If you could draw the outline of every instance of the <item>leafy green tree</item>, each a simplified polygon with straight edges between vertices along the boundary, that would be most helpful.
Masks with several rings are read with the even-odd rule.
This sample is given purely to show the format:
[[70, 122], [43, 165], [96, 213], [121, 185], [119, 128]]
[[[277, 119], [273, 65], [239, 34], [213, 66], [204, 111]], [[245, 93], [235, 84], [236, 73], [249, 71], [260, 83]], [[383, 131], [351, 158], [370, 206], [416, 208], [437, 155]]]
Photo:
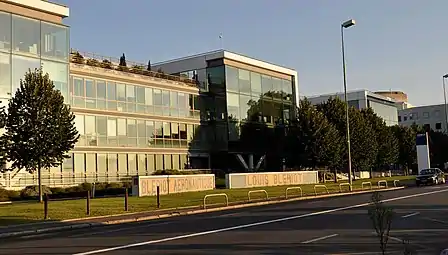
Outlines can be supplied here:
[[[0, 136], [0, 171], [4, 170], [7, 159], [7, 143], [8, 141], [4, 135]], [[0, 129], [4, 129], [6, 124], [7, 119], [7, 115], [5, 110], [5, 106], [1, 106], [0, 109]]]
[[405, 127], [397, 125], [391, 127], [394, 134], [398, 142], [399, 153], [397, 163], [401, 165], [405, 170], [410, 169], [412, 165], [416, 163], [416, 132], [415, 128], [411, 127]]
[[68, 152], [73, 148], [79, 137], [78, 133], [74, 125], [74, 115], [70, 110], [69, 106], [64, 103], [64, 99], [60, 91], [56, 90], [53, 83], [50, 79], [48, 74], [43, 74], [42, 69], [35, 69], [37, 70], [27, 72], [24, 78], [20, 82], [20, 86], [13, 97], [9, 102], [7, 119], [5, 127], [6, 131], [5, 138], [9, 141], [7, 145], [7, 150], [8, 160], [12, 162], [12, 169], [25, 169], [31, 173], [37, 171], [39, 179], [39, 198], [42, 202], [42, 195], [41, 170], [60, 165]]
[[327, 120], [324, 114], [319, 111], [306, 99], [300, 101], [297, 118], [292, 124], [287, 139], [287, 150], [290, 154], [290, 158], [295, 161], [293, 162], [302, 168], [310, 168], [315, 169], [318, 167], [326, 167], [324, 166], [334, 167], [335, 162], [340, 161], [340, 143], [338, 143], [339, 134], [335, 127]]
[[350, 141], [352, 156], [352, 169], [359, 171], [369, 171], [375, 162], [377, 157], [378, 149], [378, 142], [376, 138], [374, 130], [368, 120], [366, 120], [361, 112], [353, 107], [351, 107], [349, 112], [350, 126]]
[[374, 136], [376, 141], [378, 141], [378, 152], [376, 157], [375, 166], [378, 168], [382, 168], [390, 165], [396, 163], [398, 156], [399, 151], [397, 138], [394, 135], [391, 128], [387, 126], [384, 120], [380, 117], [375, 114], [371, 108], [361, 109], [364, 119], [370, 123], [374, 132]]

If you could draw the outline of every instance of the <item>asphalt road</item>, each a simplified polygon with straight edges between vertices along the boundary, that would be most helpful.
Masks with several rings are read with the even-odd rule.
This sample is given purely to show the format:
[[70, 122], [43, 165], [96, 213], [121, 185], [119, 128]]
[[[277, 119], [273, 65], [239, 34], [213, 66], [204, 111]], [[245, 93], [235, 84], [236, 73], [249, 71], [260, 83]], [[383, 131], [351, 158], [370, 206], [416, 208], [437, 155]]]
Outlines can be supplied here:
[[[40, 235], [0, 241], [0, 254], [74, 254], [78, 255], [99, 254], [209, 254], [357, 254], [379, 254], [379, 244], [367, 212], [370, 194], [295, 202], [219, 212], [170, 218], [162, 220], [96, 227], [96, 228]], [[420, 254], [439, 254], [443, 249], [448, 248], [448, 185], [414, 188], [382, 193], [385, 203], [393, 208], [396, 213], [392, 226], [389, 250], [397, 252], [392, 254], [403, 254], [402, 240], [408, 240], [410, 248]]]

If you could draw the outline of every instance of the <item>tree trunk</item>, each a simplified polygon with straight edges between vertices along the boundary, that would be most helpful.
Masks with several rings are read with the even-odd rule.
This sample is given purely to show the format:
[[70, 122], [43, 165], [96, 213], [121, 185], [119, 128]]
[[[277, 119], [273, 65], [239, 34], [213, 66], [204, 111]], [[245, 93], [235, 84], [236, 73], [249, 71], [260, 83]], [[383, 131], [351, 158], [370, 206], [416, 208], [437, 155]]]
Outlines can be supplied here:
[[41, 168], [40, 163], [38, 163], [38, 170], [37, 168], [38, 174], [38, 181], [39, 197], [39, 202], [42, 203], [43, 201], [42, 183]]
[[334, 182], [337, 183], [338, 183], [337, 173], [337, 169], [335, 167], [334, 172]]

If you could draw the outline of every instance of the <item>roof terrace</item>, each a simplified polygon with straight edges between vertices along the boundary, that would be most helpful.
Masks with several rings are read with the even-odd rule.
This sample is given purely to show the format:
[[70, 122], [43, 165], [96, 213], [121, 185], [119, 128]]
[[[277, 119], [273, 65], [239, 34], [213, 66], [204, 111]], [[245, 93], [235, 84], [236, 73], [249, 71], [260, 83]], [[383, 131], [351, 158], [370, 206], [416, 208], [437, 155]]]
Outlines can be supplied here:
[[160, 69], [156, 71], [152, 71], [151, 68], [150, 63], [146, 64], [147, 65], [143, 64], [126, 60], [126, 65], [120, 64], [121, 60], [117, 58], [107, 56], [103, 56], [98, 54], [86, 52], [79, 51], [75, 49], [71, 49], [70, 60], [71, 63], [85, 65], [124, 72], [129, 73], [145, 76], [158, 78], [168, 80], [184, 83], [189, 86], [194, 87], [198, 87], [198, 81], [182, 76], [178, 76], [166, 74]]

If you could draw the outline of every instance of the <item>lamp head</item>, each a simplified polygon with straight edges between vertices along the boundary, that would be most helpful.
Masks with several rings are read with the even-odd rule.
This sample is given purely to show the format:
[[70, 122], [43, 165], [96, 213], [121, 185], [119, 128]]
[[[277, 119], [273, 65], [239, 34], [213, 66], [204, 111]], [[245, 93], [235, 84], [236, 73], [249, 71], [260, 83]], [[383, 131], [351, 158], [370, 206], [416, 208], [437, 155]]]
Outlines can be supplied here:
[[344, 28], [348, 28], [355, 25], [355, 23], [356, 23], [354, 19], [349, 19], [351, 20], [348, 20], [342, 23], [341, 26]]
[[444, 77], [442, 78], [448, 78], [448, 74], [446, 74], [442, 76]]

